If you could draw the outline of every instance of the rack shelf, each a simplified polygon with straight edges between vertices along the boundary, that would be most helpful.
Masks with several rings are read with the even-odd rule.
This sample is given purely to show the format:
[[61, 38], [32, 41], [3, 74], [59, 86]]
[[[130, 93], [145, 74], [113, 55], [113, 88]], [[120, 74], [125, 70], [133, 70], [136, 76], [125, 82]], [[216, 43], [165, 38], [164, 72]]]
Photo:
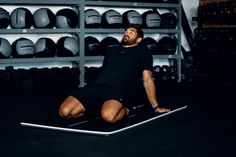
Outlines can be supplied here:
[[[93, 29], [88, 29], [88, 28], [83, 31], [86, 33], [100, 33], [98, 34], [104, 33], [102, 34], [109, 33], [123, 33], [124, 29], [105, 29], [101, 28]], [[144, 33], [150, 34], [153, 33], [170, 34], [175, 34], [180, 30], [176, 29], [160, 29], [156, 28], [158, 29], [143, 29]]]
[[91, 34], [97, 35], [98, 34], [104, 35], [109, 34], [122, 34], [125, 30], [122, 28], [111, 29], [107, 28], [85, 28], [84, 19], [84, 12], [86, 7], [92, 7], [113, 8], [144, 9], [148, 9], [157, 8], [170, 10], [175, 11], [178, 19], [178, 24], [176, 29], [157, 29], [159, 28], [151, 29], [143, 29], [144, 34], [163, 34], [176, 35], [178, 39], [177, 53], [174, 55], [153, 55], [153, 59], [177, 59], [177, 64], [178, 82], [182, 81], [181, 80], [181, 0], [177, 4], [163, 3], [154, 3], [136, 2], [100, 1], [92, 0], [94, 1], [80, 0], [42, 0], [38, 1], [34, 0], [1, 0], [0, 3], [1, 6], [40, 6], [38, 7], [46, 6], [50, 8], [55, 6], [66, 7], [70, 6], [75, 8], [78, 13], [79, 17], [79, 21], [78, 28], [68, 29], [57, 29], [59, 28], [43, 29], [34, 28], [26, 29], [10, 29], [12, 28], [4, 29], [0, 29], [0, 34], [4, 34], [5, 36], [8, 34], [17, 34], [21, 35], [30, 34], [64, 34], [62, 33], [70, 34], [74, 34], [78, 39], [78, 43], [80, 46], [79, 55], [72, 57], [61, 57], [39, 58], [16, 58], [0, 59], [0, 64], [12, 65], [14, 63], [22, 63], [20, 64], [29, 63], [34, 63], [67, 62], [75, 62], [79, 63], [80, 72], [80, 86], [85, 86], [85, 79], [84, 81], [85, 74], [85, 66], [86, 62], [92, 61], [96, 61], [101, 62], [105, 58], [102, 56], [85, 56], [84, 47], [85, 42], [84, 40], [86, 35]]
[[63, 0], [1, 0], [0, 4], [9, 5], [32, 5], [30, 4], [35, 5], [78, 5], [80, 4], [80, 0], [65, 0], [67, 1]]
[[51, 34], [66, 33], [78, 33], [81, 31], [78, 29], [55, 29], [57, 28], [49, 29], [40, 29], [36, 28], [38, 29], [0, 29], [0, 34]]
[[20, 63], [35, 63], [50, 62], [78, 62], [80, 61], [80, 57], [50, 57], [46, 58], [12, 58], [4, 59], [0, 59], [0, 64], [5, 64]]
[[149, 3], [133, 2], [123, 2], [105, 1], [101, 2], [101, 0], [98, 4], [98, 1], [86, 1], [84, 2], [86, 6], [95, 6], [112, 7], [126, 7], [143, 8], [156, 8], [154, 7], [161, 8], [173, 8], [173, 9], [178, 7], [178, 4], [162, 3]]

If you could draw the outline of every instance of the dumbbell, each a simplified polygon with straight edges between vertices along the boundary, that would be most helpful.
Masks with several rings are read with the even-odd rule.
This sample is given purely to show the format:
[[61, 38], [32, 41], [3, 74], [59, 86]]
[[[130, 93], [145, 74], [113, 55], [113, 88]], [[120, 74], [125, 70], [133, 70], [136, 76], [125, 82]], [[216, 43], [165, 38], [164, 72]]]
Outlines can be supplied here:
[[0, 8], [0, 29], [4, 29], [7, 28], [10, 23], [10, 16], [8, 11], [1, 7]]
[[170, 68], [170, 79], [169, 77], [170, 81], [175, 82], [178, 80], [177, 67], [178, 66], [170, 66], [169, 70]]
[[22, 37], [18, 39], [13, 42], [12, 47], [12, 56], [15, 58], [24, 58], [33, 57], [35, 53], [35, 46], [32, 40]]
[[156, 80], [161, 80], [161, 66], [159, 65], [155, 65], [153, 68], [153, 73], [155, 81]]
[[142, 42], [142, 43], [152, 55], [156, 55], [161, 53], [158, 51], [158, 43], [154, 38], [150, 37], [145, 37]]
[[219, 23], [234, 23], [235, 21], [236, 3], [234, 2], [221, 2], [219, 3], [213, 3], [198, 7], [198, 16], [200, 20], [201, 21]]
[[161, 66], [161, 72], [160, 70], [161, 76], [161, 80], [164, 81], [169, 81], [170, 79], [170, 73], [171, 75], [170, 71], [170, 67], [168, 65], [165, 65]]
[[9, 58], [11, 56], [12, 50], [11, 44], [10, 44], [8, 40], [0, 37], [0, 58]]
[[97, 38], [96, 38], [92, 36], [88, 36], [86, 37], [85, 38], [85, 56], [97, 56], [101, 54], [101, 45]]

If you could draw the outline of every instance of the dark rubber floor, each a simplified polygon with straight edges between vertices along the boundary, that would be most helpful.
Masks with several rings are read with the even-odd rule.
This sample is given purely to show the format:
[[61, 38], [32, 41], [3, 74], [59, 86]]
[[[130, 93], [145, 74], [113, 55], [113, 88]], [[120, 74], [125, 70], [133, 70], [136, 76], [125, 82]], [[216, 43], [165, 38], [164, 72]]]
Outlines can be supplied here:
[[16, 157], [20, 156], [29, 157], [90, 157], [181, 157], [229, 157], [235, 155], [235, 123], [234, 119], [235, 99], [235, 87], [226, 85], [205, 83], [206, 84], [192, 83], [183, 83], [179, 84], [158, 85], [158, 96], [160, 105], [167, 106], [174, 104], [188, 105], [188, 108], [183, 111], [177, 113], [144, 125], [108, 137], [70, 133], [32, 128], [24, 127], [20, 126], [20, 121], [25, 120], [31, 120], [46, 116], [51, 113], [56, 113], [60, 103], [69, 92], [51, 91], [46, 92], [34, 91], [1, 91], [0, 102], [1, 108], [0, 131], [1, 129], [0, 148], [0, 157]]

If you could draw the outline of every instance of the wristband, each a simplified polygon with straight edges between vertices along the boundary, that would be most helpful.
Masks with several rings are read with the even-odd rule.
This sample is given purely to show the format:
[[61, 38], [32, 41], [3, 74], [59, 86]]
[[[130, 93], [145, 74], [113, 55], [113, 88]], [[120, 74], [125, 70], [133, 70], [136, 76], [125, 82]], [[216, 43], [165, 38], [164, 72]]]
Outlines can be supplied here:
[[154, 111], [159, 107], [157, 106], [153, 108]]

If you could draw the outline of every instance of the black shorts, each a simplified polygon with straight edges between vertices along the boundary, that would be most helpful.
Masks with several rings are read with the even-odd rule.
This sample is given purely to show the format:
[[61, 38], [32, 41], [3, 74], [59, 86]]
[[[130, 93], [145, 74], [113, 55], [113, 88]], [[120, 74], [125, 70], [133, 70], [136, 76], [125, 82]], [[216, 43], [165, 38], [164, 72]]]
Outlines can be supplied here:
[[129, 98], [130, 100], [131, 96], [129, 90], [126, 89], [122, 87], [119, 87], [107, 85], [93, 84], [91, 84], [84, 87], [80, 88], [72, 93], [71, 97], [72, 96], [79, 100], [82, 104], [85, 107], [86, 111], [94, 111], [100, 109], [104, 101], [109, 100], [116, 100], [122, 103], [123, 106], [129, 107], [129, 105], [133, 105], [128, 103], [131, 102], [127, 99]]

